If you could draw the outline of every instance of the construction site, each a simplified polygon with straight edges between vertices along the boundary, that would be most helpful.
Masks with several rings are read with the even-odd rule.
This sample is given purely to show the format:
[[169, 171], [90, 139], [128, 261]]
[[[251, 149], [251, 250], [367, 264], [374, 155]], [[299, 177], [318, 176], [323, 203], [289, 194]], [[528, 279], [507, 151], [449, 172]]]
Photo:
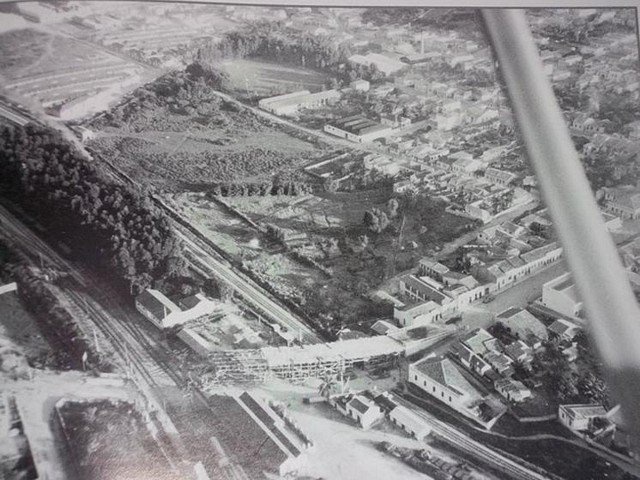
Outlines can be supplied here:
[[330, 343], [280, 347], [269, 346], [258, 349], [227, 350], [211, 352], [208, 357], [215, 370], [203, 378], [204, 384], [219, 385], [238, 383], [262, 383], [274, 377], [294, 383], [300, 383], [309, 378], [318, 378], [348, 372], [354, 368], [364, 368], [370, 370], [393, 365], [398, 359], [430, 347], [453, 333], [453, 328], [434, 328], [425, 338], [413, 339], [402, 332], [393, 336], [389, 335], [338, 341]]

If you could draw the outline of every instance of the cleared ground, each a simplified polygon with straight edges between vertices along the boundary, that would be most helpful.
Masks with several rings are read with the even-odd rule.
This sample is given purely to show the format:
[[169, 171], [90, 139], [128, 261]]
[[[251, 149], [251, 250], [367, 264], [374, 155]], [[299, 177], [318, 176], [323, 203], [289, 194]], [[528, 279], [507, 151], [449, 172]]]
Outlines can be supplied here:
[[285, 66], [263, 61], [242, 59], [226, 60], [222, 64], [222, 69], [228, 73], [233, 89], [239, 91], [252, 94], [256, 96], [265, 96], [282, 94], [305, 89], [315, 92], [322, 89], [329, 77], [320, 72], [300, 67]]

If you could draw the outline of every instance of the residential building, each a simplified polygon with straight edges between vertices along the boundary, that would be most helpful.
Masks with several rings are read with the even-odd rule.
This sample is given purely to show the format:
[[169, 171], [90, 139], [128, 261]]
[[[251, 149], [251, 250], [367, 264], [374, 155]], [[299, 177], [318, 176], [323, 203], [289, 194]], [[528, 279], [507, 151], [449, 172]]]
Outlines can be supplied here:
[[208, 299], [202, 294], [197, 294], [183, 299], [179, 302], [183, 307], [177, 305], [167, 297], [159, 291], [154, 289], [147, 289], [135, 298], [135, 305], [138, 311], [159, 328], [170, 328], [178, 325], [182, 325], [187, 322], [211, 315], [217, 311], [220, 307], [219, 303], [213, 301]]
[[561, 423], [574, 432], [588, 431], [592, 423], [596, 418], [601, 418], [606, 417], [607, 412], [603, 405], [578, 404], [574, 404], [570, 405], [559, 405], [558, 418]]
[[483, 355], [489, 351], [489, 349], [486, 344], [487, 342], [495, 339], [496, 338], [483, 328], [479, 328], [472, 331], [461, 337], [460, 342], [471, 350], [474, 354], [479, 355]]
[[439, 320], [442, 318], [441, 305], [433, 301], [429, 301], [425, 302], [421, 301], [415, 301], [412, 303], [405, 303], [401, 306], [394, 306], [394, 317], [400, 326], [404, 327], [413, 325], [419, 321], [422, 324], [433, 323], [431, 322]]
[[488, 167], [485, 172], [485, 179], [492, 183], [504, 186], [511, 184], [517, 177], [517, 175], [513, 173], [501, 170], [492, 167]]
[[383, 320], [378, 320], [371, 326], [371, 330], [375, 333], [379, 335], [385, 335], [393, 332], [398, 330], [398, 327], [387, 321]]
[[449, 272], [449, 268], [433, 259], [430, 257], [423, 257], [419, 262], [418, 271], [420, 275], [425, 275], [430, 277], [440, 282], [443, 280], [443, 275]]
[[514, 380], [510, 378], [502, 378], [494, 382], [494, 387], [498, 393], [499, 393], [510, 402], [519, 403], [531, 397], [532, 393], [522, 382]]
[[636, 186], [626, 185], [625, 186], [609, 188], [604, 186], [602, 189], [604, 200], [604, 206], [605, 210], [619, 216], [623, 219], [635, 219], [640, 218], [640, 187]]
[[415, 191], [416, 189], [415, 185], [409, 180], [401, 180], [403, 181], [394, 182], [393, 187], [393, 192], [397, 194], [401, 194], [410, 191]]
[[512, 307], [498, 315], [497, 320], [501, 322], [529, 346], [535, 349], [540, 348], [543, 342], [548, 339], [548, 332], [546, 326], [541, 321], [528, 311], [524, 309], [520, 309]]
[[542, 304], [547, 307], [563, 315], [570, 317], [581, 317], [583, 310], [583, 302], [579, 299], [577, 290], [569, 273], [566, 273], [548, 282], [543, 285]]
[[502, 353], [495, 351], [490, 351], [484, 355], [483, 359], [492, 366], [499, 375], [506, 377], [512, 375], [514, 372], [513, 366], [513, 361], [508, 357]]
[[480, 414], [478, 405], [482, 402], [483, 396], [465, 377], [462, 372], [453, 361], [447, 358], [436, 358], [427, 358], [409, 365], [408, 373], [410, 382], [425, 392], [459, 412], [474, 419]]
[[514, 361], [519, 363], [523, 365], [527, 365], [533, 360], [532, 349], [531, 347], [521, 340], [516, 340], [510, 344], [505, 346], [504, 350], [506, 355]]
[[487, 363], [479, 356], [475, 354], [472, 350], [465, 345], [457, 341], [451, 348], [452, 353], [456, 355], [464, 366], [480, 375], [484, 375], [491, 370], [491, 366]]
[[568, 320], [562, 318], [553, 322], [548, 328], [549, 332], [555, 337], [563, 341], [568, 342], [572, 342], [580, 332], [582, 328], [574, 323]]
[[383, 417], [383, 413], [379, 406], [372, 400], [361, 394], [355, 394], [346, 404], [346, 409], [348, 416], [356, 420], [363, 429], [368, 429], [376, 422]]

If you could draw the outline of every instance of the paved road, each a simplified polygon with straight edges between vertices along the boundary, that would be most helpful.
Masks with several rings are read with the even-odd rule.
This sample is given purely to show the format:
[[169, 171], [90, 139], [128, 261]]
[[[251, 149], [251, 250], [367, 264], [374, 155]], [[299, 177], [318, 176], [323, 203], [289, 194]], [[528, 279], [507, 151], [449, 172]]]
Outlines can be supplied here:
[[475, 441], [459, 430], [445, 423], [402, 397], [396, 397], [397, 402], [410, 409], [417, 415], [426, 421], [434, 432], [455, 446], [465, 451], [472, 457], [480, 458], [485, 461], [493, 464], [495, 468], [505, 473], [511, 478], [519, 480], [548, 480], [548, 476], [542, 475], [500, 454], [479, 442]]

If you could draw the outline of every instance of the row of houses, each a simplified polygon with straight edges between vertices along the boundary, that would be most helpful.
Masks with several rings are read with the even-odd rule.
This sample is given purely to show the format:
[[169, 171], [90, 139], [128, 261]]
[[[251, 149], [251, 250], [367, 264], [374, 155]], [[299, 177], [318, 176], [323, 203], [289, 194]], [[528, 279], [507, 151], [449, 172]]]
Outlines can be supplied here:
[[394, 307], [394, 317], [401, 326], [409, 326], [433, 323], [450, 317], [458, 313], [465, 307], [486, 297], [509, 287], [526, 276], [558, 260], [562, 254], [562, 248], [555, 242], [548, 244], [525, 253], [508, 257], [489, 266], [478, 263], [472, 266], [471, 274], [463, 274], [449, 270], [449, 268], [430, 258], [425, 258], [421, 260], [416, 274], [408, 274], [398, 279], [400, 294], [408, 301]]
[[425, 420], [409, 408], [399, 403], [392, 394], [386, 392], [378, 393], [365, 390], [360, 392], [333, 396], [329, 398], [329, 403], [344, 416], [350, 418], [363, 429], [367, 430], [386, 419], [393, 424], [418, 440], [423, 440], [432, 430]]
[[555, 321], [548, 327], [526, 309], [510, 308], [496, 317], [501, 333], [499, 339], [483, 328], [474, 330], [461, 338], [450, 350], [466, 368], [478, 375], [486, 378], [492, 382], [495, 390], [510, 402], [517, 403], [524, 401], [532, 396], [531, 390], [521, 382], [512, 378], [517, 364], [529, 370], [536, 351], [542, 348], [545, 342], [552, 340], [561, 346], [563, 354], [571, 361], [575, 360], [577, 353], [574, 340], [581, 330], [581, 326], [562, 318]]

